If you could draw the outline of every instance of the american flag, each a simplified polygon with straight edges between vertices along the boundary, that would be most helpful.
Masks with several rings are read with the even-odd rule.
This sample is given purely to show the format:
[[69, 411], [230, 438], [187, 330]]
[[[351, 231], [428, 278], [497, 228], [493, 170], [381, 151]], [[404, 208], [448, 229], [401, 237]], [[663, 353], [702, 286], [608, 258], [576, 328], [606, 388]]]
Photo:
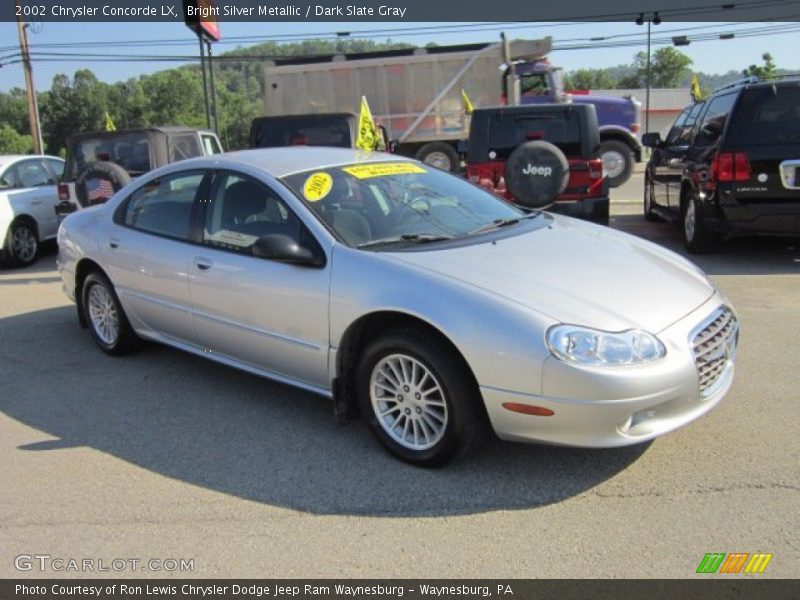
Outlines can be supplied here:
[[104, 202], [110, 198], [115, 193], [111, 182], [105, 179], [88, 179], [86, 182], [86, 190], [89, 203], [97, 203]]

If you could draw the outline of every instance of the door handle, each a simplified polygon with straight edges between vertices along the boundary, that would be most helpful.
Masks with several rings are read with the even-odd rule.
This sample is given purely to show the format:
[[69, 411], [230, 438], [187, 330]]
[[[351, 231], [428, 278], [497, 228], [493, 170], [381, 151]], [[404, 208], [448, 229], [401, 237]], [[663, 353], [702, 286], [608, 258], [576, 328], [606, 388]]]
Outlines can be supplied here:
[[32, 205], [40, 205], [42, 204], [42, 200], [31, 200], [30, 203]]
[[197, 270], [206, 271], [212, 268], [212, 263], [209, 259], [198, 258], [194, 260], [194, 265]]
[[111, 238], [109, 241], [109, 246], [113, 249], [115, 249], [119, 247], [119, 240], [116, 238]]

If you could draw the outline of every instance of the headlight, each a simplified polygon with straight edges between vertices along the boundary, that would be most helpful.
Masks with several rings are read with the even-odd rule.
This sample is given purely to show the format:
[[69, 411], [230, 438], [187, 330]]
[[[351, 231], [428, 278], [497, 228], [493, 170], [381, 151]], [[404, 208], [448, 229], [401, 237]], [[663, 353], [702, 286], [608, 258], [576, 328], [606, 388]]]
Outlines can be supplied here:
[[629, 330], [621, 332], [608, 332], [572, 325], [557, 325], [547, 329], [546, 340], [549, 350], [555, 356], [568, 362], [598, 366], [635, 364], [647, 362], [663, 357], [666, 352], [664, 345], [653, 335], [640, 330]]

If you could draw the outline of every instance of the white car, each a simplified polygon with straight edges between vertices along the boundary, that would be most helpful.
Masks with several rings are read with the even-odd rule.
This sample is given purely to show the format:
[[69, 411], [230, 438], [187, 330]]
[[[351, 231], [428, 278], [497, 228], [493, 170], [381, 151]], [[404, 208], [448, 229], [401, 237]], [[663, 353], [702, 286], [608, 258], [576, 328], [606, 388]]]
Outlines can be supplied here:
[[36, 260], [41, 242], [57, 237], [58, 221], [55, 209], [58, 200], [57, 183], [64, 169], [64, 161], [57, 157], [41, 155], [0, 155], [0, 238], [3, 242], [0, 248], [0, 258], [21, 266], [30, 265]]

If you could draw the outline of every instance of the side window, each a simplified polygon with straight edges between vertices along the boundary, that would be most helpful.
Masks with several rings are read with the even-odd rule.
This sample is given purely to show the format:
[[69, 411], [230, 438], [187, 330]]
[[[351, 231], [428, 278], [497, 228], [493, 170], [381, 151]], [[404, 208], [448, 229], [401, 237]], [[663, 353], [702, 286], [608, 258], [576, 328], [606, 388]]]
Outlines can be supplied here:
[[201, 134], [201, 138], [205, 155], [213, 155], [218, 154], [222, 152], [216, 137], [206, 134]]
[[271, 234], [284, 234], [297, 239], [303, 229], [297, 217], [292, 213], [275, 192], [261, 183], [247, 176], [234, 173], [221, 173], [213, 185], [210, 204], [206, 211], [203, 233], [203, 244], [219, 248], [249, 254], [254, 243], [260, 237]]
[[692, 108], [691, 106], [684, 109], [676, 119], [670, 128], [665, 138], [665, 145], [672, 145], [676, 143], [682, 133], [684, 125]]
[[121, 221], [125, 226], [142, 231], [181, 240], [188, 240], [193, 204], [205, 173], [201, 171], [192, 171], [165, 176], [151, 181], [133, 193], [126, 202]]
[[699, 115], [705, 106], [705, 102], [699, 102], [694, 105], [688, 115], [681, 132], [678, 141], [679, 144], [683, 145], [687, 145], [690, 143], [692, 132], [697, 121]]
[[195, 134], [192, 133], [172, 135], [169, 139], [170, 162], [174, 162], [202, 155], [203, 151]]
[[736, 99], [736, 93], [719, 96], [713, 99], [708, 103], [708, 107], [702, 117], [699, 128], [695, 136], [694, 145], [694, 149], [698, 154], [715, 146], [719, 140], [724, 129], [728, 115]]
[[55, 179], [45, 167], [41, 160], [36, 159], [34, 160], [26, 160], [19, 163], [15, 166], [16, 175], [15, 177], [17, 185], [22, 188], [28, 188], [37, 187], [55, 184]]
[[527, 96], [543, 96], [548, 94], [549, 90], [546, 74], [523, 74], [520, 78], [520, 90], [522, 95]]
[[55, 176], [56, 180], [60, 180], [63, 174], [65, 165], [64, 161], [53, 159], [46, 159], [47, 166], [48, 166], [51, 173]]

